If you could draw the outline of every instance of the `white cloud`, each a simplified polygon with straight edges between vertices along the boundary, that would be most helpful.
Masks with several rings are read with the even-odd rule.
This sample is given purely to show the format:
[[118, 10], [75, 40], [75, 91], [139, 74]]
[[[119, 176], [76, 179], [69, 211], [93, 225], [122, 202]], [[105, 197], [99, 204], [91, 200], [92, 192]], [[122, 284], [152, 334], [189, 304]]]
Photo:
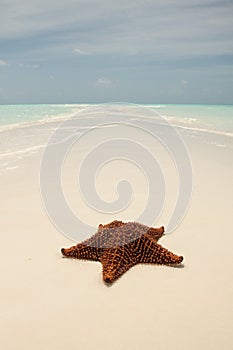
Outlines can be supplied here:
[[183, 79], [180, 81], [182, 85], [187, 85], [188, 83], [188, 81]]
[[31, 68], [35, 70], [40, 69], [41, 66], [38, 64], [23, 63], [19, 63], [19, 67], [24, 68]]
[[0, 16], [1, 29], [0, 38], [5, 39], [24, 39], [33, 41], [38, 45], [32, 45], [31, 50], [37, 50], [36, 54], [49, 55], [53, 52], [74, 52], [79, 55], [96, 54], [122, 54], [131, 55], [152, 54], [158, 57], [191, 57], [201, 55], [216, 55], [226, 52], [233, 53], [233, 34], [232, 17], [233, 5], [232, 1], [204, 0], [140, 0], [136, 1], [126, 0], [111, 1], [107, 0], [68, 0], [64, 3], [52, 0], [12, 0], [2, 6]]
[[0, 59], [0, 66], [4, 67], [2, 66], [8, 66], [9, 64], [4, 60]]
[[111, 80], [107, 78], [100, 78], [96, 80], [95, 83], [96, 86], [107, 87], [114, 86], [114, 82]]
[[80, 55], [90, 55], [90, 53], [86, 51], [82, 50], [78, 48], [76, 48], [73, 50], [75, 54]]

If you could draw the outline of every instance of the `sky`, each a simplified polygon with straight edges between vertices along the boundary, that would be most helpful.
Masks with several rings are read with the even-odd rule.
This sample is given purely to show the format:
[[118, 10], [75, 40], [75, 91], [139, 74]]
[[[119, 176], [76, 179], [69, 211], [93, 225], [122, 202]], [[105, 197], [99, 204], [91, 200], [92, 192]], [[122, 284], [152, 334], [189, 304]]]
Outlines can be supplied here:
[[233, 104], [233, 0], [68, 0], [64, 1], [52, 0], [0, 0], [0, 104], [31, 103], [80, 103], [115, 102], [150, 103], [178, 103]]

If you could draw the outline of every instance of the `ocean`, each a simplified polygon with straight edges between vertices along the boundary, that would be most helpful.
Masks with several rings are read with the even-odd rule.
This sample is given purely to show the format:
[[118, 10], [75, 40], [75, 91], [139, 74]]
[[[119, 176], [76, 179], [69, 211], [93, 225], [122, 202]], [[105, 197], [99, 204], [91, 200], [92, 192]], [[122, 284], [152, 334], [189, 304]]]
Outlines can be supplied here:
[[[73, 116], [81, 110], [90, 108], [96, 105], [78, 104], [42, 104], [38, 105], [0, 105], [0, 175], [18, 167], [18, 161], [23, 158], [37, 152], [45, 147], [50, 136], [61, 122]], [[148, 105], [139, 105], [139, 107], [144, 107], [158, 114], [173, 126], [181, 136], [188, 135], [192, 137], [201, 139], [205, 143], [212, 143], [219, 147], [233, 147], [233, 105], [193, 105], [152, 104]]]

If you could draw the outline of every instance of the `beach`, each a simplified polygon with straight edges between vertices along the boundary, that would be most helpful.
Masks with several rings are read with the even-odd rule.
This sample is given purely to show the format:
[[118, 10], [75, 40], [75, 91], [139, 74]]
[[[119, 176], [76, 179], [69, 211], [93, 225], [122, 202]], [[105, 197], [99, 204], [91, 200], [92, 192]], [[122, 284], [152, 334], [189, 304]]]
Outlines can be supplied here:
[[[233, 162], [233, 139], [229, 130], [212, 129], [207, 131], [193, 120], [186, 126], [179, 124], [176, 128], [188, 150], [192, 166], [193, 178], [193, 187], [191, 200], [186, 214], [183, 220], [173, 232], [162, 237], [160, 243], [165, 247], [175, 253], [184, 256], [183, 264], [177, 267], [149, 265], [138, 265], [132, 268], [111, 286], [106, 286], [102, 280], [101, 264], [97, 262], [82, 261], [62, 258], [60, 251], [62, 247], [69, 247], [75, 243], [72, 239], [60, 233], [47, 215], [41, 195], [40, 172], [44, 148], [57, 124], [52, 126], [48, 123], [28, 125], [24, 128], [6, 129], [1, 139], [2, 149], [0, 184], [1, 190], [1, 311], [0, 326], [2, 330], [0, 340], [2, 348], [8, 350], [35, 349], [64, 349], [70, 347], [84, 349], [172, 349], [195, 349], [227, 350], [233, 348], [232, 321], [232, 306], [233, 284], [231, 276], [233, 267], [232, 254]], [[134, 220], [140, 210], [140, 198], [145, 201], [144, 194], [143, 179], [135, 175], [134, 180], [134, 189], [138, 197], [137, 201], [129, 206], [126, 213], [117, 213], [117, 219]], [[77, 210], [80, 204], [73, 189], [75, 158], [68, 164], [63, 180], [67, 193], [67, 197]], [[112, 214], [107, 217], [82, 206], [80, 212], [86, 222], [95, 227], [104, 220], [107, 222], [116, 217]], [[109, 165], [104, 176], [98, 180], [98, 188], [106, 200], [110, 200], [109, 189], [111, 185], [111, 178], [116, 172]], [[24, 149], [31, 149], [26, 155], [16, 141], [23, 135], [25, 142]], [[170, 176], [169, 183], [172, 195], [177, 179]], [[167, 213], [157, 221], [158, 226], [165, 225], [165, 234]], [[87, 140], [81, 149], [80, 158], [89, 145]], [[7, 140], [15, 141], [15, 145], [6, 146]], [[33, 140], [34, 129], [40, 137]], [[131, 174], [130, 168], [126, 168], [127, 176]], [[150, 145], [152, 138], [145, 141]]]

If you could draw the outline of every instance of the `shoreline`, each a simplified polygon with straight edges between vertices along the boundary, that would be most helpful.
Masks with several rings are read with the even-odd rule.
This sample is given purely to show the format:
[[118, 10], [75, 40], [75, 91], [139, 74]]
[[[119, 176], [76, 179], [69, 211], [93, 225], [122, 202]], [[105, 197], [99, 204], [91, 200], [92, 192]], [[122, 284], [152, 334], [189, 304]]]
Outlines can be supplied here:
[[[5, 171], [4, 164], [9, 163], [8, 169], [9, 168], [15, 167], [15, 163], [20, 163], [22, 159], [29, 157], [33, 154], [43, 151], [46, 147], [50, 137], [59, 125], [66, 120], [70, 118], [66, 116], [61, 119], [52, 118], [40, 123], [37, 122], [26, 126], [23, 124], [19, 124], [16, 128], [0, 131], [1, 138], [0, 149], [0, 174]], [[188, 144], [191, 139], [195, 139], [206, 146], [213, 144], [218, 147], [223, 147], [227, 149], [233, 149], [233, 133], [229, 132], [225, 132], [218, 130], [214, 130], [204, 129], [188, 125], [189, 126], [175, 124], [172, 120], [168, 120], [169, 124], [173, 127], [184, 141]]]

